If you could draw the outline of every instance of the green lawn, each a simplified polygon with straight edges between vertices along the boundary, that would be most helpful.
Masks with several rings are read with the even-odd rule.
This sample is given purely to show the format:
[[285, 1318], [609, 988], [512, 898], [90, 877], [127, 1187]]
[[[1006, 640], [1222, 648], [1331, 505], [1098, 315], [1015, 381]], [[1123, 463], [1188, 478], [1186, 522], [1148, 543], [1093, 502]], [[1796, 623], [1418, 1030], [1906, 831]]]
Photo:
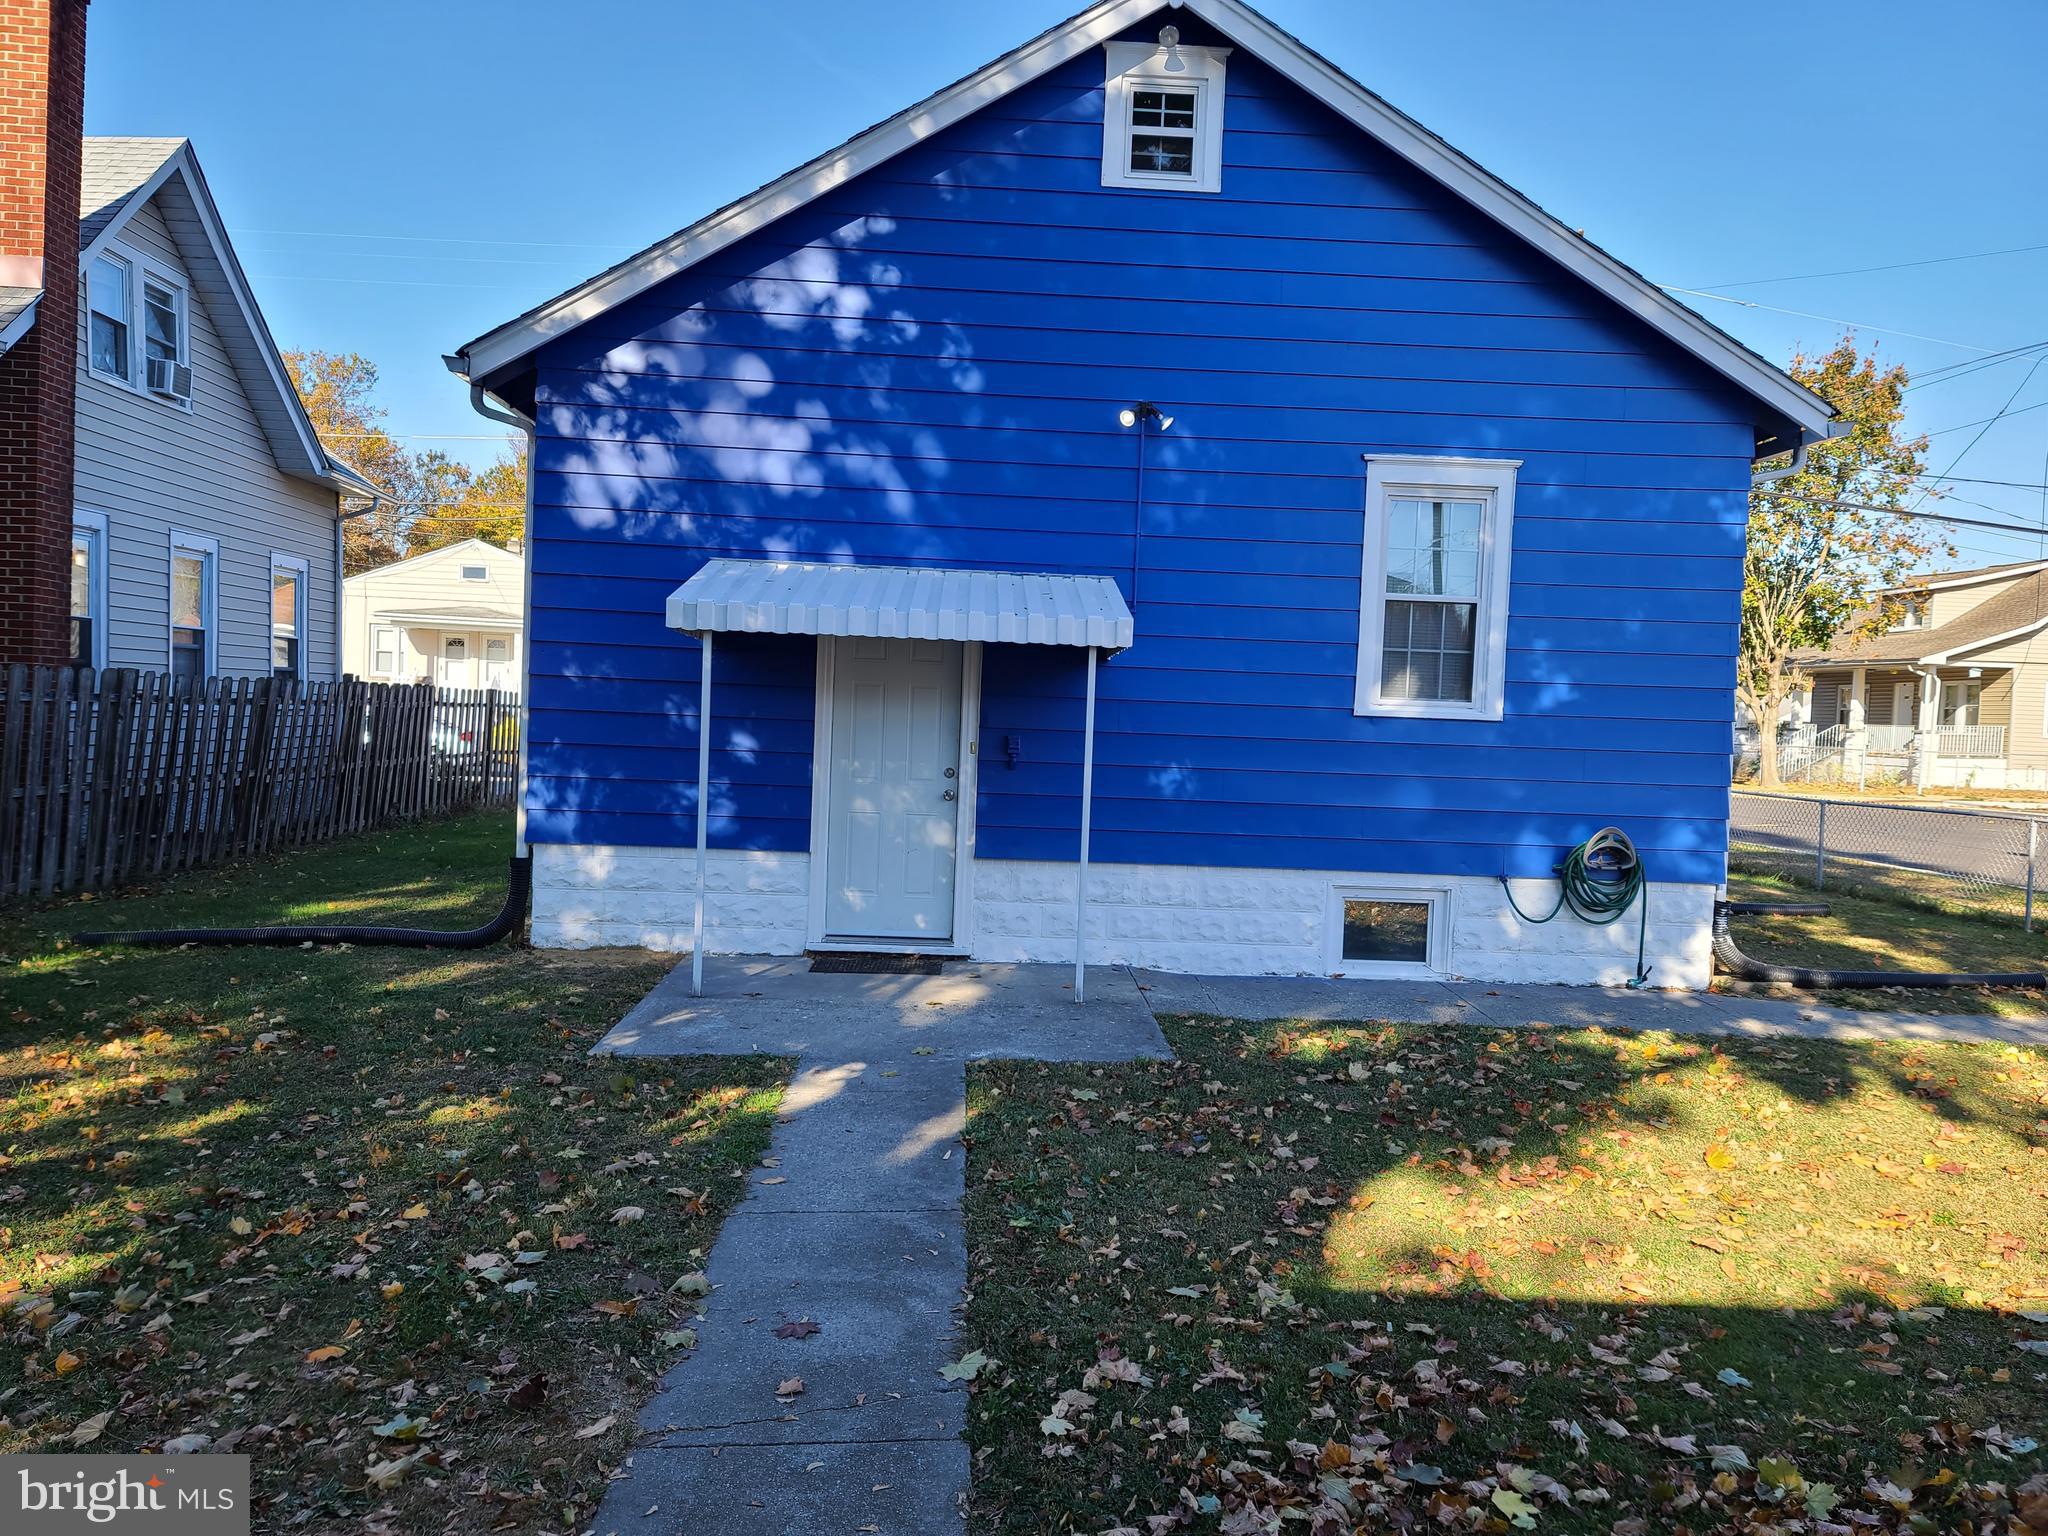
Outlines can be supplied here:
[[1275, 1027], [1199, 1018], [1166, 1023], [1178, 1062], [1112, 1068], [1009, 1063], [977, 1067], [970, 1083], [969, 1231], [973, 1280], [965, 1347], [986, 1353], [970, 1410], [977, 1533], [1395, 1531], [2048, 1530], [2048, 1253], [2048, 1052], [2020, 1048], [1685, 1041], [1663, 1037], [1389, 1026]]
[[498, 813], [375, 835], [231, 870], [184, 875], [145, 895], [0, 914], [0, 1328], [0, 1450], [142, 1451], [194, 1436], [253, 1457], [258, 1530], [571, 1530], [586, 1518], [630, 1440], [634, 1408], [688, 1343], [695, 1271], [767, 1141], [787, 1064], [767, 1059], [593, 1063], [586, 1049], [666, 968], [648, 955], [372, 949], [78, 950], [61, 937], [83, 926], [205, 925], [315, 919], [469, 926], [501, 901], [510, 818]]
[[[1731, 875], [1730, 894], [1739, 899], [1827, 902], [1833, 910], [1828, 917], [1740, 916], [1731, 918], [1731, 932], [1746, 954], [1765, 962], [1826, 967], [1983, 973], [2048, 970], [2048, 905], [2031, 935], [2014, 920], [1829, 889], [1824, 891], [1761, 875]], [[1859, 1007], [1934, 1013], [1993, 1013], [2017, 1017], [2048, 1016], [2048, 996], [2034, 989], [1929, 990], [1892, 988], [1818, 993], [1821, 1001]]]

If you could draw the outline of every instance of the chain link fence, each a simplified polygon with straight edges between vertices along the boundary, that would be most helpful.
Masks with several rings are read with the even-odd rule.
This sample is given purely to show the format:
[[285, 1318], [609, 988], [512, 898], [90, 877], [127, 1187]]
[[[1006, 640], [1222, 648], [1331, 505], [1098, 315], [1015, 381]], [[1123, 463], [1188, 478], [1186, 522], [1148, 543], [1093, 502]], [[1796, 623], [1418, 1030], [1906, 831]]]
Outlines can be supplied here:
[[2038, 859], [2048, 853], [2039, 819], [2021, 815], [1942, 807], [1920, 807], [1738, 790], [1731, 797], [1730, 869], [1772, 875], [1823, 891], [1836, 889], [1933, 901], [2018, 920], [2032, 931]]

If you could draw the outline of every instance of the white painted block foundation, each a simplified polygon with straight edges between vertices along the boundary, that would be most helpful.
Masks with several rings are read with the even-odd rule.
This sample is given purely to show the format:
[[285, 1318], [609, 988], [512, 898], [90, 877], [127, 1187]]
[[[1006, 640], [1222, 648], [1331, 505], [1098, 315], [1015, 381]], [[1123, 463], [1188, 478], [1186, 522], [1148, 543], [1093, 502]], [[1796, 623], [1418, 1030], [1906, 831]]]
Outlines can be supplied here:
[[[1633, 976], [1639, 919], [1634, 909], [1617, 924], [1594, 928], [1566, 914], [1544, 926], [1519, 921], [1493, 878], [1205, 867], [1097, 864], [1090, 869], [1089, 961], [1201, 975], [1330, 974], [1338, 964], [1330, 950], [1330, 914], [1335, 890], [1373, 886], [1441, 889], [1450, 934], [1440, 950], [1446, 979], [1619, 985]], [[695, 872], [693, 849], [535, 845], [532, 941], [539, 947], [625, 946], [686, 953], [691, 939]], [[707, 953], [797, 954], [807, 946], [808, 855], [712, 850], [707, 861]], [[1054, 862], [979, 860], [974, 863], [971, 953], [977, 960], [1072, 962], [1075, 866]], [[1652, 987], [1702, 989], [1710, 980], [1713, 886], [1652, 883], [1648, 951]], [[1517, 881], [1516, 893], [1525, 911], [1546, 912], [1557, 896], [1554, 880]]]

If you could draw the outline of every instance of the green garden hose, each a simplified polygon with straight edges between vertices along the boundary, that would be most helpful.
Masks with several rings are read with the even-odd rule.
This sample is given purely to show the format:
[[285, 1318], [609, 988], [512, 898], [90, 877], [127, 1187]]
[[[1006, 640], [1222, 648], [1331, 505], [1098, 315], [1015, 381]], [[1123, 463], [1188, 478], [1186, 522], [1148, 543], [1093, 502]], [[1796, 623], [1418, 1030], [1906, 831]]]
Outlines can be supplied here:
[[1638, 989], [1646, 985], [1650, 970], [1645, 963], [1648, 913], [1647, 885], [1639, 858], [1628, 836], [1616, 827], [1604, 827], [1570, 851], [1555, 869], [1560, 885], [1559, 897], [1549, 913], [1537, 917], [1521, 910], [1506, 876], [1499, 877], [1510, 907], [1524, 923], [1547, 924], [1568, 907], [1581, 921], [1601, 927], [1617, 922], [1640, 895], [1642, 902], [1639, 932], [1637, 973], [1627, 986]]

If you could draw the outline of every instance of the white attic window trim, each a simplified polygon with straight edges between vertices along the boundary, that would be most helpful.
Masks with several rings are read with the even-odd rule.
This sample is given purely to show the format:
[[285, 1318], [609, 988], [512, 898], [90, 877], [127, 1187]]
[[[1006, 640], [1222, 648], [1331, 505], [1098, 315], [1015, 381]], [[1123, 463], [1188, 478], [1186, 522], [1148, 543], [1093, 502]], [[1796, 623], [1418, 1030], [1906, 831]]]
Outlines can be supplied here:
[[1114, 42], [1105, 45], [1106, 64], [1102, 183], [1105, 187], [1220, 192], [1226, 63], [1232, 49], [1180, 45], [1178, 28], [1162, 27], [1158, 43]]

